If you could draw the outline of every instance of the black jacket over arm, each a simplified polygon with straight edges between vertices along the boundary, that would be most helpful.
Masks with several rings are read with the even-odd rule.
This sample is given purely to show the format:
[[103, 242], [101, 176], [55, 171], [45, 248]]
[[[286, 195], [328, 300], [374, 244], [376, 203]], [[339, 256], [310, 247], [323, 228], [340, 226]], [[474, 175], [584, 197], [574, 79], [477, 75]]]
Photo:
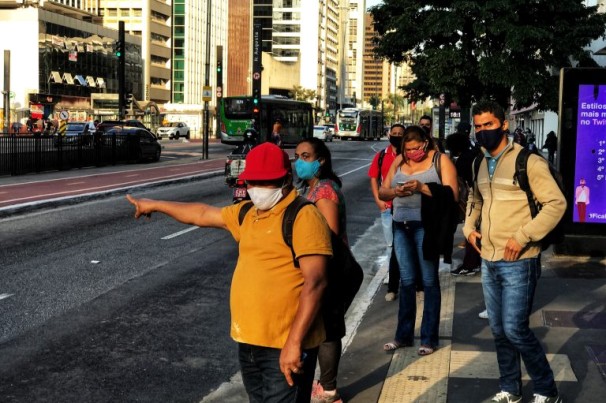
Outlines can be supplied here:
[[422, 195], [421, 216], [425, 232], [423, 242], [423, 252], [425, 260], [433, 260], [438, 258], [443, 255], [445, 263], [451, 263], [453, 250], [454, 236], [458, 223], [458, 214], [453, 192], [449, 186], [444, 186], [433, 182], [427, 184], [431, 192], [432, 196]]

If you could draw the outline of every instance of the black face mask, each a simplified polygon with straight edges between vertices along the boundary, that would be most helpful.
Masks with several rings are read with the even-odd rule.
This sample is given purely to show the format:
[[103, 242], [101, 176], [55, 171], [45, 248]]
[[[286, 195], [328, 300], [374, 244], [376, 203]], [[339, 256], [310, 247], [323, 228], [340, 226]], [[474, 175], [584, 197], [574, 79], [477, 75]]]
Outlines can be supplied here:
[[402, 136], [390, 136], [389, 139], [390, 144], [394, 147], [396, 148], [396, 152], [399, 154], [401, 151]]
[[486, 130], [482, 130], [475, 133], [476, 139], [478, 144], [483, 147], [488, 151], [491, 151], [497, 148], [500, 143], [502, 139], [503, 133], [502, 127], [496, 129]]

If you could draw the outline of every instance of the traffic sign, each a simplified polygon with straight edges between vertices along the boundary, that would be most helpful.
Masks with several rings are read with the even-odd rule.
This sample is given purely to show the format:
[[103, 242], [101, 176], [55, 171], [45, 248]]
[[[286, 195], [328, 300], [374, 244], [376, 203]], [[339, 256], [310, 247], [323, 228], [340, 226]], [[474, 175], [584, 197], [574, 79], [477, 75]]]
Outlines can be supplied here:
[[212, 87], [210, 86], [204, 86], [203, 89], [203, 100], [204, 102], [208, 102], [212, 100]]
[[254, 80], [258, 80], [262, 77], [261, 76], [259, 72], [254, 72], [253, 74], [253, 78]]
[[69, 112], [65, 110], [64, 110], [60, 112], [60, 119], [65, 120], [67, 120], [69, 117]]

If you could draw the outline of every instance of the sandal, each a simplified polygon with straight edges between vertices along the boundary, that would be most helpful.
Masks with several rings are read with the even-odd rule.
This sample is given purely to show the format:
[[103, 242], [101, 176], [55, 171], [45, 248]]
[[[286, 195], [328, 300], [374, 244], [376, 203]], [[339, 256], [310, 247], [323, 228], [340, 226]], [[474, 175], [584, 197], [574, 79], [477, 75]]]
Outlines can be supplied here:
[[384, 345], [384, 351], [387, 352], [392, 352], [400, 348], [404, 347], [404, 345], [396, 341], [392, 341], [394, 342], [389, 342], [385, 344]]
[[425, 345], [421, 345], [421, 346], [418, 351], [418, 355], [422, 356], [426, 356], [432, 354], [435, 350], [431, 346]]

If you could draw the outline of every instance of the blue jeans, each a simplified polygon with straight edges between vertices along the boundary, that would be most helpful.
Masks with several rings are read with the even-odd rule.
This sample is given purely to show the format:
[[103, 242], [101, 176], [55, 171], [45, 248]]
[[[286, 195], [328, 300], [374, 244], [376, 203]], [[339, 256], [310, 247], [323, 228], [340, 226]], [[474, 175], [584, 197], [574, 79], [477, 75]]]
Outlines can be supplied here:
[[251, 403], [309, 403], [317, 358], [318, 348], [311, 349], [303, 351], [306, 355], [302, 371], [298, 374], [292, 374], [295, 385], [289, 386], [284, 375], [280, 369], [279, 361], [281, 350], [273, 348], [251, 345], [243, 343], [238, 343], [239, 357], [243, 382]]
[[381, 222], [385, 240], [387, 247], [391, 247], [393, 243], [392, 214], [391, 209], [387, 209], [381, 213]]
[[534, 384], [534, 393], [546, 396], [556, 396], [557, 392], [553, 374], [541, 345], [529, 327], [529, 316], [531, 312], [537, 281], [540, 276], [540, 265], [538, 257], [514, 261], [500, 261], [492, 262], [482, 259], [482, 280], [484, 296], [491, 330], [494, 336], [500, 375], [500, 389], [521, 396], [521, 357]]
[[400, 269], [401, 285], [399, 303], [398, 322], [395, 339], [400, 344], [409, 345], [413, 344], [416, 313], [416, 282], [417, 276], [421, 276], [424, 289], [424, 303], [421, 327], [421, 344], [430, 346], [434, 348], [438, 345], [439, 337], [439, 326], [441, 299], [441, 295], [438, 272], [439, 260], [424, 260], [422, 248], [424, 233], [423, 224], [419, 221], [404, 223], [394, 221], [394, 247]]

